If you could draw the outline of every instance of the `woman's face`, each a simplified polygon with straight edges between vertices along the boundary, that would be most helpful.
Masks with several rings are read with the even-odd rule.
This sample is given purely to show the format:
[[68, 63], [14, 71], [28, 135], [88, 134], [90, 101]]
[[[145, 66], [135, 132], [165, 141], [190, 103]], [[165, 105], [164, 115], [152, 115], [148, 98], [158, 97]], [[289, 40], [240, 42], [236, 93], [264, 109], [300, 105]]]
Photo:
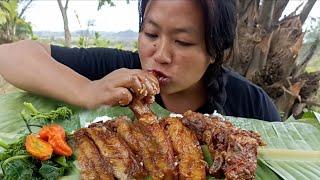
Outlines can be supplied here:
[[202, 86], [201, 79], [211, 61], [205, 47], [203, 14], [200, 5], [194, 0], [176, 0], [172, 1], [150, 0], [146, 8], [144, 19], [144, 23], [138, 39], [139, 53], [142, 69], [147, 70], [152, 70], [158, 72], [161, 89], [161, 93], [170, 94], [177, 93], [192, 88], [196, 88]]

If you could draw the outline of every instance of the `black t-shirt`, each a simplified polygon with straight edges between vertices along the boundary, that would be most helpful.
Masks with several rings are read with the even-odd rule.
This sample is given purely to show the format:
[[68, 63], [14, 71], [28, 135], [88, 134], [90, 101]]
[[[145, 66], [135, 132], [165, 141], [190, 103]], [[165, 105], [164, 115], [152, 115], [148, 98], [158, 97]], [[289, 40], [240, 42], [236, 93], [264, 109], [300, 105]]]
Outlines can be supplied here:
[[[140, 59], [137, 52], [125, 51], [107, 48], [68, 48], [51, 45], [51, 54], [54, 59], [67, 66], [84, 76], [92, 80], [100, 79], [109, 73], [120, 68], [137, 69], [141, 69]], [[225, 86], [227, 98], [223, 107], [226, 115], [240, 117], [252, 118], [270, 121], [280, 121], [280, 116], [274, 104], [265, 92], [259, 87], [250, 82], [240, 75], [234, 72], [224, 68], [223, 74], [225, 77]], [[203, 113], [213, 113], [208, 111], [210, 104], [208, 103], [204, 103], [206, 104], [196, 111]], [[163, 106], [160, 96], [156, 96], [156, 102]]]

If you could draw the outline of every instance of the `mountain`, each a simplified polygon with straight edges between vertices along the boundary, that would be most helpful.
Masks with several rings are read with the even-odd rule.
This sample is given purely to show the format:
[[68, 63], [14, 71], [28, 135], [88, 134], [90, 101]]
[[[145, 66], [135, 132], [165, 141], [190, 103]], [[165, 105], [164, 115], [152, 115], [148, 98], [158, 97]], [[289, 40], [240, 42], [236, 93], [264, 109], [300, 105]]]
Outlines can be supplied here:
[[[87, 36], [94, 37], [95, 32], [98, 32], [101, 36], [102, 38], [111, 40], [120, 41], [130, 41], [137, 40], [138, 36], [138, 33], [131, 30], [122, 31], [118, 32], [114, 32], [98, 31], [94, 31], [81, 30], [77, 31], [71, 32], [71, 36], [74, 37]], [[63, 31], [59, 32], [47, 31], [35, 31], [34, 34], [41, 38], [64, 38], [64, 33]]]

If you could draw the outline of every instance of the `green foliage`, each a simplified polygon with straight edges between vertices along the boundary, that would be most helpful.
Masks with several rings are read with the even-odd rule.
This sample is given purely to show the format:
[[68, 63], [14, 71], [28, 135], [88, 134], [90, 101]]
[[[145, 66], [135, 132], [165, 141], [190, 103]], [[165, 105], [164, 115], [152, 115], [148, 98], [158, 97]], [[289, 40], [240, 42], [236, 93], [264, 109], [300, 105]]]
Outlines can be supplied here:
[[112, 0], [99, 0], [98, 9], [98, 10], [102, 9], [100, 8], [105, 5], [105, 3], [109, 4], [111, 6], [115, 6], [115, 5]]
[[115, 48], [121, 50], [125, 49], [124, 48], [124, 45], [123, 44], [119, 42], [119, 43], [116, 44]]
[[95, 32], [94, 43], [92, 44], [96, 47], [109, 47], [111, 45], [111, 41], [109, 40], [103, 39], [101, 38], [101, 34], [99, 32]]
[[134, 41], [133, 44], [132, 52], [133, 51], [134, 52], [138, 51], [138, 41]]
[[27, 37], [32, 36], [33, 33], [31, 24], [25, 21], [25, 19], [18, 16], [18, 5], [19, 1], [17, 0], [12, 0], [8, 1], [0, 1], [0, 40], [1, 40], [5, 42], [11, 42], [19, 39], [23, 39]]
[[95, 32], [95, 40], [96, 40], [100, 39], [101, 35], [99, 32]]
[[79, 37], [78, 46], [80, 47], [84, 47], [85, 42], [84, 44], [84, 42], [85, 40], [83, 36], [81, 36]]
[[2, 11], [6, 13], [5, 14], [7, 21], [13, 22], [17, 20], [18, 16], [17, 10], [18, 6], [18, 1], [16, 0], [12, 0], [10, 1], [2, 1], [0, 2], [0, 6]]
[[33, 34], [31, 38], [33, 40], [38, 40], [39, 38], [39, 37]]
[[7, 21], [6, 17], [6, 13], [2, 10], [0, 10], [0, 25], [2, 25], [6, 23]]
[[32, 27], [30, 22], [27, 22], [23, 19], [17, 19], [16, 24], [16, 33], [15, 33], [17, 38], [20, 39], [25, 39], [31, 37], [33, 37], [33, 32]]
[[318, 35], [319, 37], [320, 27], [320, 17], [316, 17], [318, 18], [311, 18], [311, 24], [309, 28], [306, 32], [306, 34], [304, 38], [304, 39], [307, 43], [310, 42], [314, 42], [317, 37]]
[[[111, 6], [115, 6], [114, 2], [112, 1], [114, 0], [99, 0], [98, 6], [98, 10], [100, 10], [103, 5], [104, 7], [105, 3], [106, 3], [110, 5]], [[129, 0], [126, 0], [127, 3], [129, 3]]]

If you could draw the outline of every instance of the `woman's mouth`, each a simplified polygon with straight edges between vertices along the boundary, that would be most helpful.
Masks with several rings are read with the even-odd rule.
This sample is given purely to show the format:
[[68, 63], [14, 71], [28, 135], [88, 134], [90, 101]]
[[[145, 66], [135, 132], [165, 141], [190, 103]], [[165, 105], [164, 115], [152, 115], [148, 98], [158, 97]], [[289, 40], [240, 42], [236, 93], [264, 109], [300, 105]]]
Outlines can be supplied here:
[[170, 81], [170, 79], [166, 77], [160, 77], [159, 79], [158, 77], [159, 84], [162, 86], [167, 85]]
[[149, 71], [153, 72], [155, 74], [159, 82], [159, 84], [163, 86], [168, 84], [171, 80], [171, 78], [169, 77], [164, 73], [158, 70], [153, 69]]

